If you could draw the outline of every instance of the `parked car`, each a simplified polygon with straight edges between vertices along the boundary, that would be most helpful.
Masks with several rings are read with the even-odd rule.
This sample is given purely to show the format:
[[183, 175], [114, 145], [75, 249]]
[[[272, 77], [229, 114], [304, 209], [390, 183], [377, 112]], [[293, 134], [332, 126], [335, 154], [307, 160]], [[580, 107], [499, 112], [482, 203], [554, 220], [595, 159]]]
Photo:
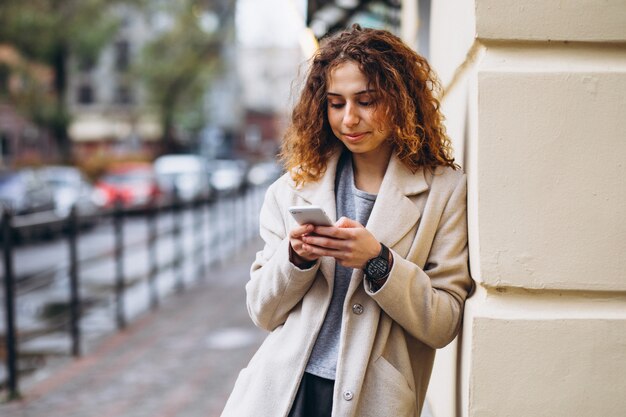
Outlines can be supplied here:
[[99, 209], [96, 203], [95, 187], [92, 184], [82, 173], [78, 168], [70, 166], [48, 166], [39, 169], [43, 179], [52, 189], [55, 202], [55, 212], [59, 218], [65, 219], [69, 216], [72, 206], [76, 207], [79, 220], [82, 225], [87, 225], [94, 224], [97, 219], [95, 217]]
[[61, 229], [61, 225], [54, 213], [55, 205], [53, 191], [41, 177], [35, 169], [26, 168], [10, 171], [0, 171], [0, 210], [10, 209], [15, 216], [16, 222], [22, 225], [16, 235], [19, 239], [42, 235], [52, 235]]
[[154, 167], [158, 184], [165, 193], [171, 198], [176, 192], [181, 201], [190, 201], [199, 198], [210, 198], [213, 194], [213, 189], [210, 182], [210, 174], [206, 159], [198, 155], [188, 154], [175, 154], [158, 157], [154, 162]]
[[218, 193], [223, 194], [233, 193], [242, 190], [246, 185], [246, 178], [248, 166], [247, 162], [243, 160], [227, 159], [217, 159], [209, 161], [209, 167], [211, 174], [211, 184]]
[[153, 203], [158, 203], [162, 200], [163, 193], [158, 184], [152, 163], [135, 162], [137, 163], [129, 163], [119, 164], [106, 171], [96, 183], [96, 200], [99, 205], [104, 208], [113, 208], [118, 200], [126, 208], [144, 208]]
[[46, 211], [53, 211], [55, 207], [54, 199], [52, 190], [45, 182], [36, 170], [27, 168], [11, 171], [6, 171], [0, 172], [0, 202], [11, 209], [15, 215], [20, 215]]
[[282, 174], [283, 170], [279, 163], [273, 160], [265, 161], [259, 162], [253, 165], [248, 172], [247, 176], [247, 180], [249, 184], [257, 186], [270, 184], [279, 178]]

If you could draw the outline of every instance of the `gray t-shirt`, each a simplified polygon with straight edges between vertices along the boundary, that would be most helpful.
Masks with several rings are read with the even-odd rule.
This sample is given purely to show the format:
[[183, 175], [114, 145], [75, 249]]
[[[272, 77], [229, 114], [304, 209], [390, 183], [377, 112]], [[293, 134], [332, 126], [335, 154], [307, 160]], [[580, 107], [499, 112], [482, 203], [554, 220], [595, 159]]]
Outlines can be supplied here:
[[[323, 324], [313, 349], [305, 372], [327, 379], [335, 380], [337, 361], [339, 350], [343, 305], [350, 282], [353, 269], [336, 264], [334, 278], [334, 286], [331, 301]], [[354, 184], [354, 179], [351, 154], [346, 151], [341, 157], [338, 163], [335, 185], [336, 204], [337, 218], [344, 217], [357, 220], [361, 225], [366, 225], [377, 196], [358, 190]]]

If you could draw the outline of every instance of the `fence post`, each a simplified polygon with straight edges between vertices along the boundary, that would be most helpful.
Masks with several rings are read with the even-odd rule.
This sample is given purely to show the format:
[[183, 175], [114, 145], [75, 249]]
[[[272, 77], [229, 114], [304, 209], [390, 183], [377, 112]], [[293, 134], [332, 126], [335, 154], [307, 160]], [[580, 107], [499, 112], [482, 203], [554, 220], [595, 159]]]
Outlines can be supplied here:
[[215, 224], [217, 200], [213, 196], [207, 203], [207, 217], [208, 215], [207, 224], [207, 247], [205, 252], [207, 260], [207, 265], [212, 266], [215, 262], [214, 256], [215, 252], [213, 247], [213, 243], [216, 238], [215, 235]]
[[245, 195], [245, 190], [239, 189], [235, 197], [236, 199], [235, 201], [234, 216], [233, 216], [235, 220], [234, 225], [234, 229], [233, 233], [235, 237], [235, 251], [238, 251], [242, 244], [242, 236], [245, 230], [245, 217], [243, 217], [242, 209], [242, 205], [243, 199]]
[[237, 190], [232, 197], [232, 207], [231, 216], [229, 216], [231, 220], [231, 224], [232, 236], [233, 241], [232, 254], [236, 252], [238, 248], [238, 215], [237, 215], [239, 203], [238, 204], [241, 191]]
[[69, 259], [70, 263], [69, 268], [70, 294], [70, 331], [72, 342], [72, 356], [80, 356], [80, 325], [81, 309], [79, 289], [78, 266], [78, 251], [77, 247], [78, 233], [78, 222], [76, 206], [74, 204], [71, 209], [68, 221], [68, 229]]
[[116, 274], [115, 291], [116, 313], [116, 321], [118, 329], [122, 329], [126, 327], [126, 321], [124, 309], [124, 293], [125, 289], [124, 266], [124, 246], [123, 223], [123, 218], [124, 214], [121, 200], [117, 200], [115, 204], [114, 215], [115, 249]]
[[18, 372], [17, 363], [18, 359], [17, 344], [17, 340], [15, 327], [15, 281], [13, 265], [13, 249], [12, 245], [13, 231], [11, 226], [12, 218], [12, 214], [8, 208], [4, 208], [2, 215], [2, 239], [4, 250], [4, 257], [5, 279], [4, 278], [6, 333], [5, 339], [6, 345], [6, 362], [8, 378], [7, 382], [8, 396], [9, 401], [20, 397], [18, 385]]
[[205, 279], [205, 264], [203, 256], [204, 251], [203, 247], [204, 215], [203, 206], [204, 200], [200, 198], [196, 198], [193, 202], [193, 210], [195, 221], [194, 225], [195, 233], [195, 245], [194, 252], [197, 278], [201, 279]]
[[172, 207], [173, 223], [174, 221], [173, 229], [174, 259], [174, 268], [176, 276], [176, 282], [175, 286], [177, 292], [181, 292], [184, 288], [183, 263], [184, 251], [183, 242], [181, 238], [182, 220], [183, 213], [181, 212], [182, 204], [177, 188], [174, 188], [174, 201]]
[[249, 241], [251, 236], [253, 232], [253, 228], [251, 222], [252, 217], [253, 218], [254, 214], [251, 206], [252, 198], [251, 199], [254, 188], [254, 185], [250, 185], [250, 186], [246, 188], [245, 203], [245, 219], [246, 219], [245, 223], [246, 227], [245, 238], [246, 242]]
[[[227, 195], [225, 194], [218, 197], [215, 208], [215, 218], [214, 222], [215, 230], [213, 244], [212, 246], [217, 265], [223, 265], [224, 255], [227, 246], [224, 237], [224, 228], [227, 227], [227, 220], [224, 215], [224, 206], [226, 203]], [[216, 250], [218, 246], [222, 250]]]
[[148, 230], [148, 259], [149, 263], [148, 270], [148, 280], [150, 299], [150, 308], [153, 310], [157, 309], [159, 304], [158, 293], [158, 289], [156, 283], [156, 278], [158, 270], [157, 256], [156, 249], [158, 229], [157, 224], [158, 207], [156, 203], [153, 203], [148, 210], [147, 214]]

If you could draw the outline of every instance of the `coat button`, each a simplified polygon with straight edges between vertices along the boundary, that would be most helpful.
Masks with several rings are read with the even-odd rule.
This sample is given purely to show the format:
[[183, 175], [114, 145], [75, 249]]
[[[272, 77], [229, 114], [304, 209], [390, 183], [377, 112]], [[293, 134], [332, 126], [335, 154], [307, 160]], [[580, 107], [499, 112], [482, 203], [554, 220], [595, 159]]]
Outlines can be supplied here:
[[352, 308], [353, 313], [359, 315], [363, 313], [364, 309], [362, 305], [357, 303], [353, 305]]
[[349, 401], [351, 401], [353, 398], [353, 394], [352, 392], [348, 390], [349, 391], [344, 391], [343, 396], [344, 400]]

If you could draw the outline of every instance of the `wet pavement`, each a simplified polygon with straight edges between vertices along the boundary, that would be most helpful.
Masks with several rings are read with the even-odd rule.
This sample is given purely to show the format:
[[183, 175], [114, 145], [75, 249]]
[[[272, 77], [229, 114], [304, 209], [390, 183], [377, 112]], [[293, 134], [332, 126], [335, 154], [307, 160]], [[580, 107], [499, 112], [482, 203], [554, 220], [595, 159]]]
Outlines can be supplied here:
[[240, 369], [244, 367], [265, 336], [264, 332], [254, 327], [246, 312], [244, 286], [249, 277], [249, 268], [261, 243], [255, 239], [220, 266], [209, 269], [206, 279], [180, 293], [166, 297], [157, 311], [144, 314], [132, 321], [125, 330], [106, 337], [92, 350], [79, 359], [53, 365], [21, 384], [22, 400], [0, 404], [0, 415], [4, 417], [170, 417], [206, 417], [219, 416]]

